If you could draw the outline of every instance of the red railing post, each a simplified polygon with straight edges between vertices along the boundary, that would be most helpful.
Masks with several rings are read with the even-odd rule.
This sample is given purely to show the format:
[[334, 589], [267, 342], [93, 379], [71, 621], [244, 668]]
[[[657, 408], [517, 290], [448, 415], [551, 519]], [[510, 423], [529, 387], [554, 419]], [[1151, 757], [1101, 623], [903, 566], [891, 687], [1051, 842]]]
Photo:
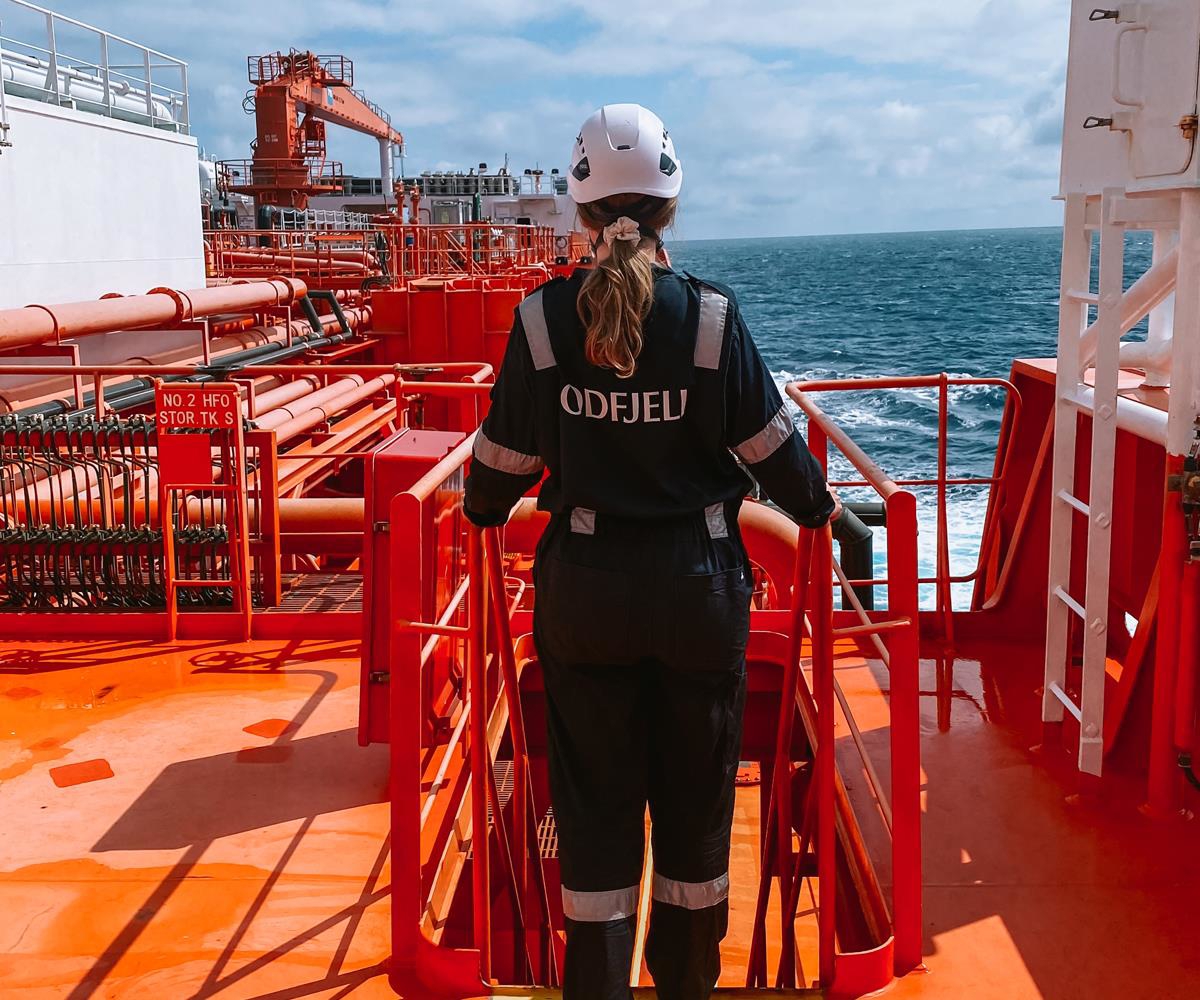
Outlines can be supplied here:
[[920, 663], [918, 612], [919, 606], [916, 502], [913, 494], [897, 490], [886, 499], [887, 527], [887, 588], [889, 617], [911, 619], [911, 626], [887, 633], [890, 667], [891, 759], [893, 915], [895, 942], [895, 972], [901, 976], [922, 963], [922, 868], [919, 671]]
[[470, 726], [470, 742], [469, 753], [471, 770], [473, 911], [474, 943], [480, 954], [480, 971], [486, 981], [491, 975], [491, 896], [489, 865], [488, 792], [490, 764], [487, 743], [487, 698], [485, 648], [486, 597], [482, 532], [472, 525], [467, 532], [468, 612], [468, 707]]
[[948, 647], [953, 644], [952, 591], [949, 551], [947, 493], [948, 463], [948, 376], [943, 372], [939, 378], [938, 482], [937, 491], [937, 545], [936, 564], [938, 608], [943, 617], [943, 638]]
[[[397, 627], [391, 633], [391, 656], [394, 671], [389, 684], [390, 752], [389, 785], [391, 824], [391, 913], [393, 970], [415, 970], [421, 943], [421, 920], [426, 907], [422, 878], [421, 840], [422, 812], [421, 780], [423, 758], [421, 740], [424, 724], [421, 675], [421, 633]], [[391, 566], [422, 566], [420, 529], [421, 500], [410, 492], [398, 493], [390, 504], [391, 544]], [[418, 620], [422, 615], [420, 574], [404, 573], [393, 576], [389, 590], [389, 611], [392, 622]]]
[[817, 709], [816, 779], [818, 790], [816, 813], [816, 838], [818, 869], [819, 901], [818, 948], [820, 983], [827, 988], [834, 983], [836, 956], [837, 871], [835, 730], [835, 710], [832, 626], [832, 533], [827, 525], [814, 533], [811, 590], [813, 607], [811, 620], [813, 693]]

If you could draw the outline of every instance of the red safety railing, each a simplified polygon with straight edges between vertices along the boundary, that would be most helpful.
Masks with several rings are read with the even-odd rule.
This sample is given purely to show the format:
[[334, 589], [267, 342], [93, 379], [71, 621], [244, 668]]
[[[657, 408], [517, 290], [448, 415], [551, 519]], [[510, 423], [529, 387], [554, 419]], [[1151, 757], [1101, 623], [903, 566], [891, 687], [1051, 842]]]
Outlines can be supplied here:
[[344, 183], [344, 172], [341, 162], [321, 160], [298, 160], [287, 158], [261, 158], [217, 161], [217, 178], [219, 186], [227, 192], [252, 194], [291, 187], [315, 194], [336, 192], [342, 190]]
[[[835, 572], [851, 600], [854, 592], [832, 556], [831, 531], [801, 529], [794, 573], [789, 647], [783, 673], [772, 778], [762, 850], [756, 911], [746, 986], [787, 988], [804, 985], [798, 974], [795, 924], [808, 851], [816, 845], [819, 982], [849, 996], [882, 986], [893, 972], [903, 975], [921, 962], [920, 840], [920, 793], [915, 498], [881, 477], [879, 484], [889, 510], [889, 611], [871, 616], [859, 606], [835, 616], [832, 600]], [[850, 706], [834, 675], [836, 641], [871, 639], [892, 671], [891, 796], [886, 793], [865, 747]], [[882, 899], [874, 900], [874, 872], [834, 755], [838, 715], [850, 731], [892, 845], [893, 891], [889, 934]], [[839, 873], [845, 869], [869, 924], [878, 924], [878, 945], [866, 951], [839, 952]], [[815, 779], [807, 786], [799, 828], [792, 821], [793, 793], [789, 751], [796, 717], [800, 720], [815, 761]], [[780, 903], [780, 958], [774, 978], [768, 974], [766, 922], [773, 878], [777, 880]], [[810, 424], [810, 448], [824, 465], [826, 433], [816, 422]], [[799, 830], [799, 848], [793, 855], [792, 830]], [[801, 657], [807, 636], [810, 656]]]
[[[408, 490], [395, 496], [391, 505], [392, 565], [413, 568], [394, 580], [391, 599], [393, 633], [391, 701], [391, 743], [393, 984], [400, 990], [424, 989], [475, 996], [492, 976], [494, 894], [498, 877], [509, 898], [518, 975], [528, 981], [558, 983], [562, 945], [538, 841], [537, 814], [520, 695], [520, 678], [510, 626], [510, 607], [498, 531], [469, 528], [461, 514], [462, 474], [474, 437], [464, 442]], [[472, 951], [452, 947], [443, 937], [467, 862], [471, 869]], [[511, 755], [511, 793], [506, 803], [500, 796], [496, 758], [504, 741]], [[429, 566], [434, 555], [433, 580], [415, 568]]]
[[[468, 529], [458, 509], [470, 439], [391, 504], [392, 564], [427, 568], [394, 580], [391, 613], [394, 624], [391, 708], [395, 966], [396, 988], [433, 984], [468, 995], [496, 972], [496, 932], [493, 922], [504, 888], [512, 899], [518, 966], [536, 982], [554, 984], [561, 961], [557, 916], [536, 842], [537, 819], [510, 622], [517, 601], [510, 601], [497, 532]], [[884, 985], [895, 967], [905, 972], [920, 961], [919, 751], [917, 742], [915, 505], [911, 494], [885, 485], [893, 517], [889, 613], [835, 628], [832, 594], [834, 568], [830, 529], [801, 532], [793, 569], [791, 612], [760, 611], [779, 632], [782, 613], [792, 623], [783, 667], [771, 784], [762, 831], [761, 876], [746, 983], [767, 987], [767, 917], [772, 886], [778, 880], [781, 949], [775, 987], [806, 986], [797, 958], [795, 925], [803, 881], [815, 872], [818, 886], [818, 978], [822, 984], [855, 992]], [[894, 954], [890, 938], [867, 954], [839, 954], [839, 879], [846, 870], [859, 897], [873, 876], [835, 759], [838, 712], [850, 715], [834, 677], [835, 641], [863, 637], [885, 641], [894, 676], [893, 699], [906, 698], [905, 709], [893, 708], [893, 794], [890, 806], [880, 788], [881, 809], [894, 832], [894, 937], [907, 951]], [[798, 826], [792, 827], [793, 728], [798, 718], [815, 765]], [[471, 869], [471, 952], [443, 937], [468, 861]], [[496, 792], [497, 755], [503, 742], [511, 756], [512, 796], [505, 805]], [[822, 456], [821, 429], [813, 427], [812, 446]], [[800, 850], [793, 848], [793, 828], [800, 831]]]
[[545, 268], [548, 277], [557, 258], [571, 256], [571, 242], [547, 227], [485, 223], [454, 225], [404, 225], [383, 223], [371, 229], [207, 230], [205, 236], [208, 277], [217, 279], [262, 277], [284, 273], [303, 278], [316, 288], [358, 288], [373, 285], [394, 287], [420, 278], [498, 276], [529, 268]]
[[[1021, 397], [1016, 387], [1007, 379], [941, 375], [925, 376], [802, 381], [788, 385], [788, 393], [810, 419], [830, 428], [837, 427], [809, 396], [813, 393], [837, 391], [910, 390], [933, 388], [938, 389], [938, 444], [937, 473], [936, 477], [889, 480], [897, 486], [937, 489], [935, 574], [917, 578], [921, 585], [935, 585], [937, 607], [946, 643], [953, 643], [953, 615], [952, 584], [975, 581], [999, 540], [999, 519], [993, 517], [985, 524], [976, 568], [969, 573], [956, 575], [951, 572], [947, 491], [949, 487], [994, 488], [1003, 482], [1016, 440], [1013, 432], [1021, 413]], [[1002, 426], [991, 477], [950, 477], [948, 469], [948, 423], [951, 389], [966, 386], [1003, 388], [1008, 398], [1011, 416]], [[883, 472], [840, 430], [837, 438], [850, 443], [854, 456], [839, 447], [864, 476], [863, 480], [835, 482], [836, 487], [876, 487]], [[858, 586], [885, 581], [851, 581]]]
[[[976, 579], [981, 569], [957, 577], [950, 571], [947, 494], [949, 486], [994, 487], [1003, 482], [1008, 469], [1021, 402], [1016, 386], [1004, 379], [955, 377], [944, 374], [931, 376], [800, 382], [787, 385], [787, 393], [808, 418], [809, 448], [825, 468], [829, 443], [833, 443], [863, 479], [832, 483], [836, 486], [873, 488], [884, 504], [887, 528], [887, 577], [851, 581], [834, 561], [831, 566], [843, 593], [843, 615], [862, 623], [833, 633], [867, 635], [888, 672], [890, 714], [890, 796], [886, 793], [839, 684], [833, 680], [833, 694], [839, 702], [871, 791], [891, 840], [892, 916], [895, 938], [895, 968], [899, 975], [921, 964], [922, 931], [919, 673], [920, 652], [919, 585], [932, 583], [937, 589], [936, 606], [946, 643], [953, 642], [951, 585]], [[937, 387], [939, 415], [937, 473], [933, 478], [892, 479], [809, 396], [814, 392], [922, 388]], [[958, 386], [996, 386], [1009, 393], [1012, 419], [1004, 424], [990, 477], [950, 477], [948, 470], [948, 418], [951, 388]], [[915, 494], [903, 487], [937, 489], [936, 569], [932, 578], [919, 575], [918, 531]], [[886, 586], [889, 626], [883, 630], [863, 608], [854, 586]], [[998, 524], [994, 518], [985, 527], [979, 567], [996, 540]]]

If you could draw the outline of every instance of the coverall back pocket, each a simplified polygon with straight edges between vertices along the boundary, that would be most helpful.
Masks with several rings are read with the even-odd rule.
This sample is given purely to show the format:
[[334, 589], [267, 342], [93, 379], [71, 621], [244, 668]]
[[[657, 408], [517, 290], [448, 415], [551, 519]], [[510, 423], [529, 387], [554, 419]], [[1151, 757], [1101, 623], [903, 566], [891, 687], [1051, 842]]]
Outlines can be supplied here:
[[737, 670], [742, 666], [748, 642], [751, 586], [742, 569], [732, 569], [713, 574], [679, 576], [675, 581], [674, 594], [675, 668], [703, 671]]
[[565, 562], [552, 556], [542, 555], [536, 564], [535, 637], [541, 655], [551, 657], [565, 664], [616, 665], [630, 663], [639, 658], [631, 652], [630, 629], [634, 581], [630, 574]]

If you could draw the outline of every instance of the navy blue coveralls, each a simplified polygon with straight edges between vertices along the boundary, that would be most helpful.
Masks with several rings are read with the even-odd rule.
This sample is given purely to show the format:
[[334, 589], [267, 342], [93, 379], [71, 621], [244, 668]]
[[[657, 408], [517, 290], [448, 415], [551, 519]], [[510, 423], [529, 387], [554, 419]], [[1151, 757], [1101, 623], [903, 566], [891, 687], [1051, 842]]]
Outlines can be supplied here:
[[646, 959], [661, 1000], [703, 1000], [720, 975], [719, 944], [727, 929], [730, 837], [741, 737], [751, 580], [736, 513], [752, 485], [738, 458], [771, 498], [798, 521], [813, 528], [827, 521], [835, 504], [740, 316], [730, 290], [658, 268], [637, 371], [629, 379], [588, 363], [576, 301], [585, 274], [552, 281], [530, 295], [519, 308], [487, 416], [477, 434], [464, 498], [467, 517], [483, 526], [503, 524], [518, 499], [548, 472], [537, 505], [553, 515], [536, 552], [534, 637], [546, 684], [550, 789], [558, 832], [567, 944], [565, 1000], [627, 1000], [635, 921], [644, 856], [644, 816], [651, 809], [654, 880]]

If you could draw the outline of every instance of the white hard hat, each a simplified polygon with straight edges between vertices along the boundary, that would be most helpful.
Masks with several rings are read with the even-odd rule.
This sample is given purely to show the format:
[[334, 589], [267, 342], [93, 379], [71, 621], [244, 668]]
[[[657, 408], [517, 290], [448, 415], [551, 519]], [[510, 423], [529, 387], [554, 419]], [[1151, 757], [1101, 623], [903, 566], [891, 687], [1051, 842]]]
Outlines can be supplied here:
[[611, 104], [598, 109], [584, 122], [575, 141], [568, 178], [568, 191], [576, 203], [594, 202], [613, 195], [630, 193], [665, 198], [675, 198], [681, 189], [683, 172], [672, 141], [661, 119], [651, 111], [637, 104]]

